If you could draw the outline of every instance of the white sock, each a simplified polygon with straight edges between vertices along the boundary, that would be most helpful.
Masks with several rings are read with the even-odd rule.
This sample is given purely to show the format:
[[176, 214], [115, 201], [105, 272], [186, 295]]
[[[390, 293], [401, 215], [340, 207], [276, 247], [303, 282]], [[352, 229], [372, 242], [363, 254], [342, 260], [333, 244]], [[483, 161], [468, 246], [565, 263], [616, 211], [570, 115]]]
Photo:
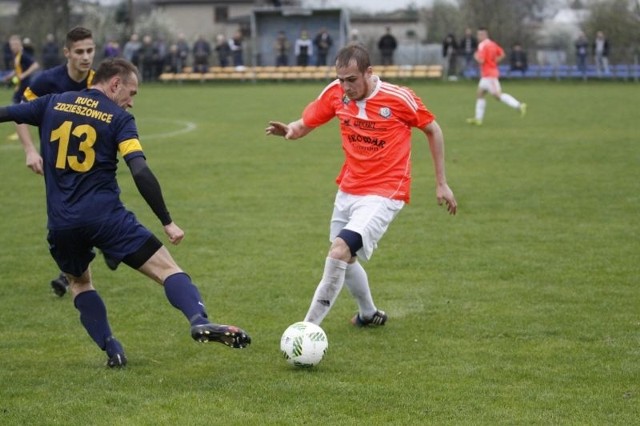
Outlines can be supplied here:
[[510, 95], [505, 93], [502, 93], [500, 97], [500, 101], [511, 107], [517, 110], [520, 106], [520, 102]]
[[377, 309], [373, 301], [368, 282], [368, 278], [366, 272], [360, 263], [357, 261], [347, 266], [345, 277], [345, 284], [358, 304], [359, 314], [361, 318], [372, 318]]
[[482, 121], [484, 116], [486, 105], [486, 101], [484, 98], [480, 98], [476, 100], [475, 115], [476, 120]]
[[345, 279], [345, 275], [347, 266], [347, 262], [327, 257], [325, 264], [324, 272], [321, 280], [317, 287], [310, 306], [304, 320], [319, 325], [326, 316], [333, 305], [343, 286]]

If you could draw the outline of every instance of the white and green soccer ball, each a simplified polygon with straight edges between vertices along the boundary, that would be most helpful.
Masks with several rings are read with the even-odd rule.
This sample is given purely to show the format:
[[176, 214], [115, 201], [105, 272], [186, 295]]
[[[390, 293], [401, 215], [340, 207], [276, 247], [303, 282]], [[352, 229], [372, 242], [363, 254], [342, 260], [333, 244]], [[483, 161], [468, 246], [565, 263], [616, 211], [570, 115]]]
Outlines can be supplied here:
[[295, 366], [302, 367], [312, 367], [318, 364], [325, 356], [328, 346], [328, 340], [325, 332], [321, 327], [312, 323], [302, 321], [290, 325], [284, 332], [281, 338], [280, 347], [282, 353], [287, 362]]

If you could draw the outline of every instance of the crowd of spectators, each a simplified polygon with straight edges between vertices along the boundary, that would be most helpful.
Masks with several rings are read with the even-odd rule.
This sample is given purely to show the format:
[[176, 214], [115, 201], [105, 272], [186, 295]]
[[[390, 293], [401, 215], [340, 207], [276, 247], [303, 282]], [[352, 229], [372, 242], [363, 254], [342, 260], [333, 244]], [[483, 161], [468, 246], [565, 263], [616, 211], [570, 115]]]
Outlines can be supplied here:
[[[142, 81], [155, 81], [164, 72], [176, 73], [182, 71], [185, 67], [190, 66], [196, 71], [201, 72], [207, 71], [211, 65], [244, 67], [243, 46], [244, 39], [242, 31], [238, 30], [232, 37], [228, 38], [223, 35], [218, 35], [213, 45], [203, 36], [198, 36], [190, 44], [184, 34], [179, 34], [172, 41], [159, 36], [132, 34], [123, 45], [115, 38], [107, 38], [103, 45], [98, 48], [97, 58], [123, 57], [136, 65], [139, 69]], [[24, 51], [36, 59], [42, 65], [41, 69], [47, 69], [65, 62], [62, 53], [62, 43], [55, 39], [54, 34], [48, 34], [37, 52], [30, 38], [26, 37], [22, 39]], [[13, 69], [13, 54], [10, 49], [8, 41], [4, 43], [2, 69], [6, 71]]]
[[[244, 68], [244, 33], [238, 29], [231, 38], [219, 33], [211, 43], [204, 35], [199, 35], [190, 43], [183, 33], [171, 40], [146, 34], [141, 36], [134, 32], [122, 46], [116, 38], [108, 38], [99, 51], [104, 58], [121, 56], [138, 66], [143, 81], [155, 81], [163, 73], [177, 73], [189, 66], [196, 72], [205, 72], [212, 66]], [[325, 27], [313, 36], [303, 29], [296, 38], [288, 39], [284, 30], [278, 33], [273, 46], [273, 63], [277, 66], [302, 65], [327, 65], [331, 49], [335, 49], [333, 39]], [[471, 28], [466, 28], [460, 39], [450, 32], [442, 42], [442, 62], [445, 76], [451, 79], [472, 74], [477, 68], [473, 55], [477, 49], [478, 42]], [[611, 46], [603, 31], [597, 31], [592, 40], [581, 32], [574, 42], [576, 70], [586, 74], [589, 64], [594, 64], [598, 76], [610, 75], [609, 57]], [[33, 44], [29, 37], [23, 37], [24, 50], [38, 60], [44, 70], [63, 62], [60, 42], [50, 33], [40, 45], [39, 52], [35, 52]], [[526, 75], [530, 66], [526, 47], [517, 41], [510, 48], [507, 55], [510, 72]], [[382, 66], [394, 64], [394, 53], [399, 44], [392, 32], [392, 28], [388, 26], [377, 41]], [[3, 62], [4, 70], [13, 69], [12, 53], [5, 42]], [[358, 40], [356, 34], [351, 41]]]

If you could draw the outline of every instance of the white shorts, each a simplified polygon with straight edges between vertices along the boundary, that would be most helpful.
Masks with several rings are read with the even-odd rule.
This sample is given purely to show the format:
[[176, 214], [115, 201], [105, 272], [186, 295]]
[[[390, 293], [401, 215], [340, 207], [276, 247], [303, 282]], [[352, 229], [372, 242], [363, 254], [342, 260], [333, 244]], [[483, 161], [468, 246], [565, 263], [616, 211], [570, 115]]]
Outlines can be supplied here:
[[357, 256], [369, 261], [378, 242], [382, 238], [391, 222], [404, 206], [404, 201], [390, 199], [385, 197], [374, 195], [361, 196], [353, 195], [338, 191], [335, 199], [333, 212], [330, 227], [330, 239], [332, 243], [342, 229], [348, 229], [361, 235], [363, 247], [357, 252]]
[[501, 88], [500, 83], [498, 78], [484, 77], [479, 80], [478, 88], [495, 96], [497, 93], [501, 93]]

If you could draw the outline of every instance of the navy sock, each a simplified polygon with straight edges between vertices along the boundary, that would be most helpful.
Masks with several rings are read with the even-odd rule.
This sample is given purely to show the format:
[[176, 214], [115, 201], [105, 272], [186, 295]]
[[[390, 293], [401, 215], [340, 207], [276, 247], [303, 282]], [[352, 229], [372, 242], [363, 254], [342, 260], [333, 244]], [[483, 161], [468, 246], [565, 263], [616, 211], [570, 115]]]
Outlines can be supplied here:
[[111, 338], [112, 333], [107, 318], [107, 311], [103, 301], [95, 289], [78, 294], [74, 300], [74, 305], [80, 313], [80, 321], [90, 336], [103, 351], [106, 349], [107, 339]]
[[185, 272], [170, 275], [164, 282], [164, 286], [166, 297], [172, 305], [183, 313], [192, 325], [206, 324], [208, 316], [197, 287], [193, 284], [189, 276]]
[[106, 345], [105, 350], [108, 356], [111, 357], [116, 354], [124, 354], [124, 351], [119, 341], [117, 340], [112, 336], [106, 339]]

